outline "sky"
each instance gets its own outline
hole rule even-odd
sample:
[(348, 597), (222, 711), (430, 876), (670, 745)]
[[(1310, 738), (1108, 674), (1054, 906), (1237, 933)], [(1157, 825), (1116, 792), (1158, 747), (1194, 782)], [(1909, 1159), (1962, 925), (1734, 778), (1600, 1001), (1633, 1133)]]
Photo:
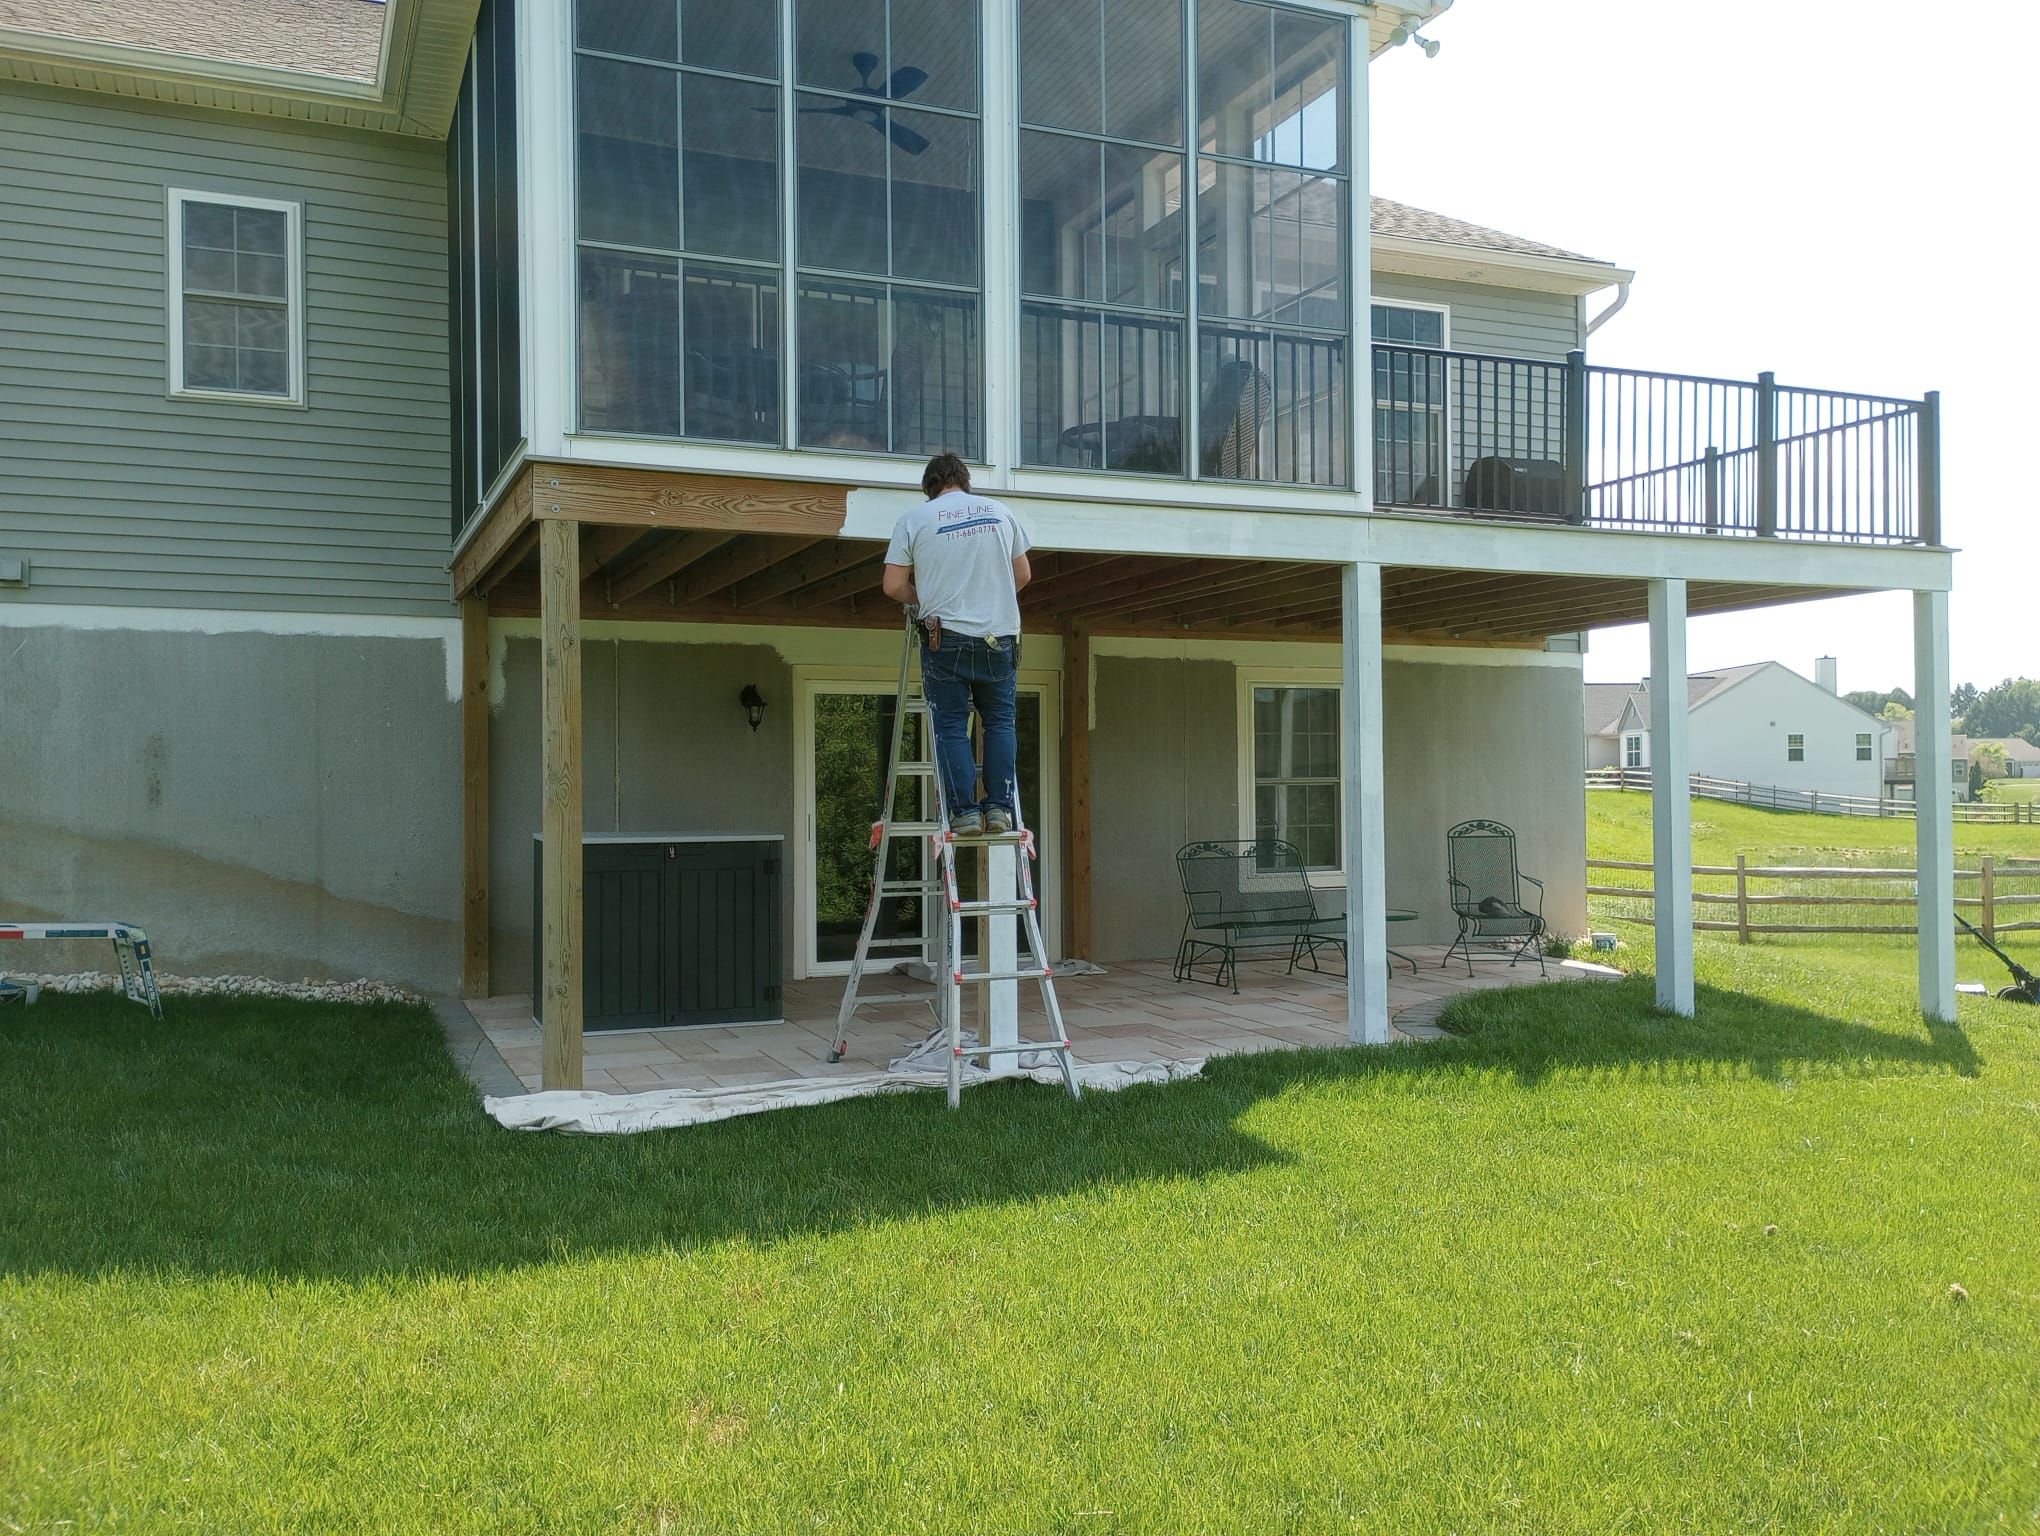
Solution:
[[(1779, 0), (1757, 7), (1687, 7), (1654, 0), (1561, 5), (1522, 0), (1460, 0), (1423, 32), (1442, 46), (1433, 60), (1412, 45), (1391, 51), (1370, 68), (1374, 193), (1613, 262), (1637, 272), (1628, 305), (1589, 341), (1592, 363), (1750, 379), (1768, 368), (1785, 384), (1916, 398), (1938, 388), (1943, 402), (1943, 535), (1958, 551), (1951, 607), (1952, 680), (1987, 687), (2009, 676), (2040, 676), (2040, 399), (2028, 361), (2040, 350), (2040, 265), (2034, 258), (2036, 158), (2040, 158), (2040, 4), (2025, 0), (1920, 5), (1917, 0)], [(1912, 688), (1912, 599), (1881, 594), (1694, 619), (1687, 630), (1692, 670), (1774, 659), (1810, 676), (1816, 655), (1837, 656), (1841, 690)], [(1589, 681), (1636, 681), (1648, 671), (1647, 630), (1631, 625), (1592, 633), (1585, 667)], [(1612, 289), (1589, 300), (1590, 316), (1614, 297)]]

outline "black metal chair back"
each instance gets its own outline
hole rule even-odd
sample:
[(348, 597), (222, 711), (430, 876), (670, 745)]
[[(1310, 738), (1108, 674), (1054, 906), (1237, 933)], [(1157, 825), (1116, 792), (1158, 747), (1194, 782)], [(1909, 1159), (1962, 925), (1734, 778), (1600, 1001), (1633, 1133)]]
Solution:
[(1205, 841), (1184, 846), (1177, 855), (1179, 873), (1193, 926), (1220, 922), (1235, 924), (1313, 922), (1317, 916), (1306, 864), (1296, 846), (1279, 838), (1242, 841)]
[(1521, 910), (1521, 885), (1517, 862), (1515, 834), (1507, 826), (1482, 819), (1459, 824), (1448, 831), (1448, 877), (1453, 908), (1477, 913), (1485, 902), (1499, 902), (1514, 911)]

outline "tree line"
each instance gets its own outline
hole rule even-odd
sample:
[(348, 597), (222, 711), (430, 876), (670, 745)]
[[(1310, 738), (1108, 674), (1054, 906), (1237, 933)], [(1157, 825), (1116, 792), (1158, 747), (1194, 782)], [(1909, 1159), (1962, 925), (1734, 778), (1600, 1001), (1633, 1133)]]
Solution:
[[(2013, 677), (1983, 691), (1966, 682), (1950, 691), (1951, 714), (1956, 730), (1969, 737), (1994, 738), (2016, 737), (2040, 746), (2040, 680)], [(1869, 713), (1887, 719), (1912, 718), (1915, 700), (1904, 689), (1884, 691), (1862, 690), (1847, 693), (1846, 700)]]

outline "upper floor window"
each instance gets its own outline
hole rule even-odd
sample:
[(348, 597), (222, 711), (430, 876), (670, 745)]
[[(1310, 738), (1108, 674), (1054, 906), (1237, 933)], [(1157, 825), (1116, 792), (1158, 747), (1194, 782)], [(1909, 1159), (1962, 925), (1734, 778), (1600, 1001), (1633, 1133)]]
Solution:
[[(948, 448), (974, 458), (983, 452), (977, 9), (930, 0), (799, 0), (791, 5), (692, 0), (652, 7), (635, 0), (578, 0), (576, 121), (580, 300), (580, 424), (584, 430), (922, 454)], [(783, 78), (780, 26), (793, 25), (794, 79)], [(784, 221), (787, 139), (792, 139), (792, 226)]]
[(1787, 735), (1787, 760), (1793, 762), (1799, 762), (1805, 759), (1804, 740), (1803, 734), (1795, 734)]
[(289, 404), (304, 402), (304, 372), (301, 337), (302, 259), (299, 204), (237, 195), (172, 189), (168, 197), (169, 381), (172, 394)]
[(1430, 306), (1378, 302), (1371, 304), (1371, 363), (1375, 402), (1374, 431), (1375, 501), (1387, 505), (1440, 505), (1451, 430), (1450, 391), (1445, 358), (1426, 355), (1425, 349), (1443, 349), (1448, 342), (1448, 311)]
[(1340, 485), (1348, 479), (1347, 416), (1349, 216), (1345, 26), (1343, 21), (1239, 0), (1020, 0), (1019, 76), (1021, 115), (1021, 461), (1145, 473)]
[(1866, 762), (1873, 760), (1873, 746), (1871, 733), (1857, 733), (1855, 739), (1855, 752), (1856, 760)]

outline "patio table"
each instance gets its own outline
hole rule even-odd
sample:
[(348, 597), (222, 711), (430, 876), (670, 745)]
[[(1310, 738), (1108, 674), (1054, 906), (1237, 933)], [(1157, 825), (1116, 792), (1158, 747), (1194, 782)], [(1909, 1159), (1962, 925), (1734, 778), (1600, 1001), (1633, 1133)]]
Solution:
[[(1296, 937), (1299, 950), (1307, 950), (1315, 967), (1315, 954), (1318, 944), (1331, 944), (1344, 956), (1346, 944), (1345, 915), (1343, 911), (1323, 915)], [(1415, 909), (1390, 908), (1385, 916), (1390, 924), (1417, 920), (1419, 914)], [(1412, 958), (1391, 946), (1386, 950), (1391, 959), (1389, 970), (1392, 975), (1393, 959), (1399, 959), (1409, 966), (1414, 976), (1420, 970)]]

